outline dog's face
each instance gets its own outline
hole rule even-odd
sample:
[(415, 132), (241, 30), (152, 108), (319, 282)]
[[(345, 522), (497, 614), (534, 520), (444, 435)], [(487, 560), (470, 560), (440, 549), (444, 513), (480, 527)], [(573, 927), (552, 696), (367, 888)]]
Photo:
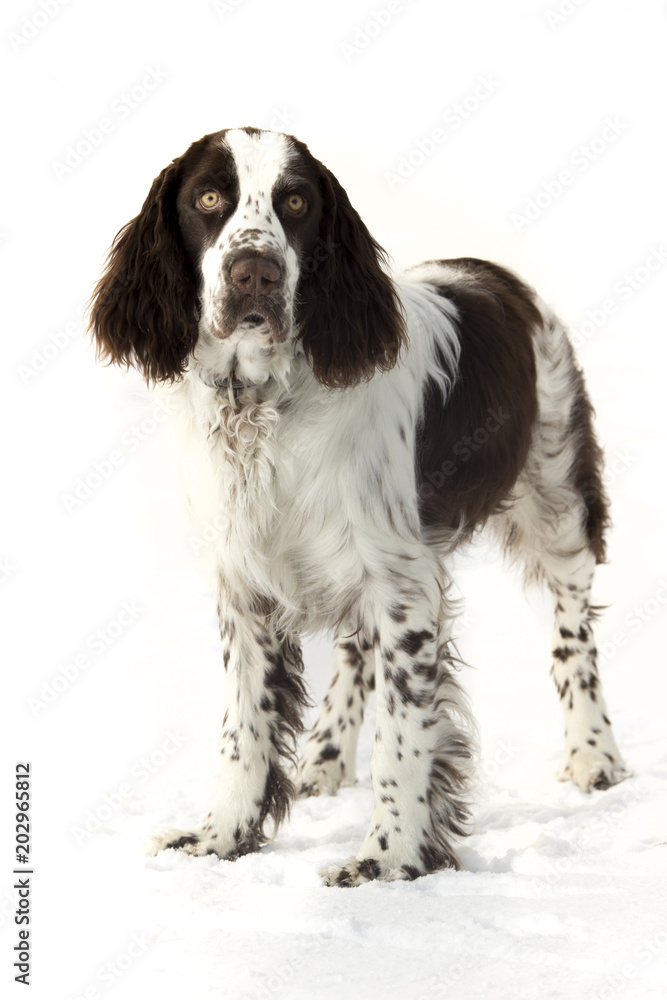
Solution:
[(201, 280), (202, 323), (208, 332), (221, 340), (253, 337), (268, 344), (284, 341), (294, 333), (295, 303), (300, 274), (305, 273), (317, 245), (322, 219), (323, 200), (320, 188), (320, 172), (315, 160), (287, 136), (270, 132), (231, 130), (213, 135), (190, 149), (184, 158), (183, 175), (177, 198), (177, 212), (185, 251)]
[(333, 387), (351, 385), (395, 363), (406, 333), (394, 286), (381, 267), (385, 254), (371, 236), (334, 176), (295, 137), (246, 127), (209, 134), (196, 142), (156, 177), (140, 214), (116, 236), (107, 270), (98, 285), (92, 302), (91, 325), (100, 353), (111, 361), (139, 366), (149, 380), (179, 379), (190, 363), (199, 340), (210, 358), (228, 358), (258, 350), (268, 357), (279, 344), (299, 345), (308, 357), (318, 380)]

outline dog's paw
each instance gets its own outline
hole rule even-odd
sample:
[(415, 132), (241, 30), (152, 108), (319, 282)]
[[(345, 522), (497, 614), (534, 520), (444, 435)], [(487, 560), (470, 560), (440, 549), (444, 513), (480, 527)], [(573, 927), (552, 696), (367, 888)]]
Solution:
[(341, 786), (353, 783), (346, 779), (346, 771), (343, 761), (336, 758), (323, 760), (319, 757), (312, 761), (305, 756), (299, 763), (296, 773), (295, 781), (298, 797), (304, 797), (326, 795), (335, 795)]
[(225, 856), (223, 848), (222, 854), (216, 843), (217, 836), (214, 832), (194, 831), (185, 831), (174, 829), (163, 832), (153, 837), (149, 845), (149, 853), (156, 856), (160, 851), (171, 849), (180, 850), (193, 856), (202, 856), (210, 854), (216, 854), (221, 857)]
[(594, 790), (605, 790), (625, 779), (629, 774), (620, 758), (591, 747), (584, 748), (573, 748), (567, 751), (557, 775), (559, 781), (572, 781), (582, 792), (589, 793)]
[(392, 868), (372, 857), (361, 859), (353, 857), (343, 864), (331, 864), (320, 869), (319, 874), (325, 885), (345, 888), (359, 886), (374, 880), (386, 881), (411, 880), (425, 873), (406, 865), (399, 868)]
[(232, 828), (231, 824), (219, 818), (209, 816), (199, 829), (186, 831), (172, 829), (154, 837), (150, 849), (152, 854), (156, 854), (160, 851), (170, 849), (180, 850), (193, 856), (216, 855), (223, 860), (234, 860), (243, 855), (257, 851), (266, 843), (267, 839), (260, 830), (258, 824), (252, 821), (242, 825), (238, 824)]
[(341, 777), (323, 769), (308, 768), (297, 772), (296, 784), (298, 797), (303, 798), (313, 796), (331, 796), (336, 794), (342, 783)]

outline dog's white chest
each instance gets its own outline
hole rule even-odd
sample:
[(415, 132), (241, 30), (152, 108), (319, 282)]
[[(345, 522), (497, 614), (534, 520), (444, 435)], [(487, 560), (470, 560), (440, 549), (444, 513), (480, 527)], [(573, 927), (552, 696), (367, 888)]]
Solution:
[(336, 451), (335, 442), (315, 441), (301, 434), (271, 406), (250, 404), (235, 411), (225, 406), (210, 406), (203, 413), (201, 406), (190, 412), (189, 429), (182, 448), (193, 528), (197, 537), (211, 539), (206, 548), (217, 569), (230, 577), (228, 583), (243, 592), (255, 592), (271, 598), (301, 617), (324, 603), (324, 591), (331, 597), (331, 569), (349, 531), (348, 514), (338, 494), (341, 483), (341, 469), (331, 475), (331, 461)]

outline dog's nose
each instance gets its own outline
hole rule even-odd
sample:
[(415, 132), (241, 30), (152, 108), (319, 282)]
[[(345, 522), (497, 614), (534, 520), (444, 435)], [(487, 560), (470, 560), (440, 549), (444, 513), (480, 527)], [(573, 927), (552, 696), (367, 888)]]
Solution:
[(279, 267), (272, 261), (258, 257), (238, 260), (232, 266), (230, 270), (230, 277), (235, 286), (245, 295), (257, 297), (269, 294), (279, 280), (281, 275)]

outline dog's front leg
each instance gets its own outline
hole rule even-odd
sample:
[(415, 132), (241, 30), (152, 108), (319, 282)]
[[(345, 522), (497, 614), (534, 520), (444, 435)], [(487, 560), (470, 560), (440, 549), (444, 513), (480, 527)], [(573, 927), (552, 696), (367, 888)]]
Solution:
[(474, 728), (465, 696), (456, 678), (449, 645), (450, 623), (444, 598), (439, 615), (427, 599), (415, 600), (415, 595), (404, 596), (395, 608), (378, 616), (374, 630), (377, 703), (376, 734), (371, 766), (375, 805), (371, 824), (358, 855), (345, 863), (330, 865), (321, 872), (327, 885), (356, 886), (373, 879), (410, 879), (447, 867), (459, 868), (455, 840), (469, 832), (469, 793), (475, 745)]
[[(283, 765), (292, 760), (295, 750), (295, 737), (302, 730), (301, 713), (307, 700), (301, 675), (302, 661), (298, 644), (275, 630), (271, 624), (269, 606), (260, 599), (246, 601), (241, 604), (222, 589), (218, 609), (226, 678), (225, 708), (220, 745), (220, 773), (210, 811), (198, 829), (189, 831), (172, 830), (157, 839), (154, 849), (178, 848), (195, 855), (214, 853), (223, 858), (232, 859), (260, 848), (287, 814), (295, 791)], [(267, 833), (264, 826), (270, 818), (274, 830)]]

